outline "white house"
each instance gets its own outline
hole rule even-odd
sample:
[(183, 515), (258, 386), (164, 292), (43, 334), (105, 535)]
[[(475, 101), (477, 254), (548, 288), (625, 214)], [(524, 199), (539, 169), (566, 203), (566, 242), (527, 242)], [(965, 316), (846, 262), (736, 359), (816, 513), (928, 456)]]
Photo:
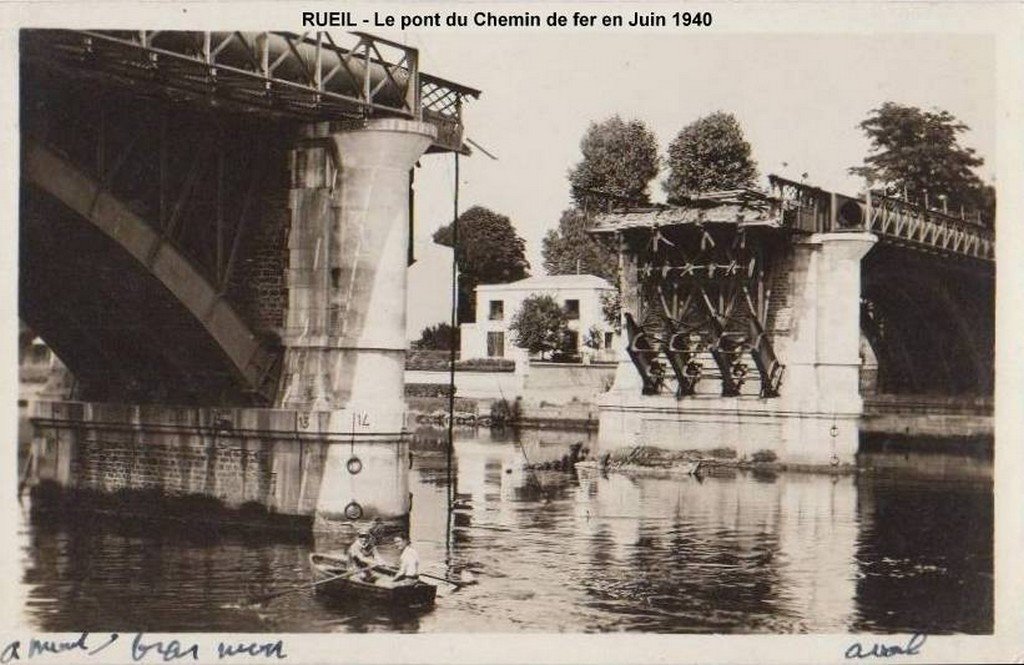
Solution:
[[(568, 317), (570, 334), (566, 346), (582, 355), (599, 360), (614, 360), (618, 334), (605, 320), (602, 310), (602, 294), (614, 294), (615, 288), (602, 278), (591, 275), (556, 275), (531, 277), (513, 283), (480, 285), (476, 289), (476, 322), (460, 325), (460, 344), (461, 358), (526, 358), (526, 350), (514, 347), (514, 335), (507, 328), (525, 299), (534, 295), (547, 295), (563, 306)], [(585, 345), (591, 330), (596, 330), (599, 349), (591, 353)]]

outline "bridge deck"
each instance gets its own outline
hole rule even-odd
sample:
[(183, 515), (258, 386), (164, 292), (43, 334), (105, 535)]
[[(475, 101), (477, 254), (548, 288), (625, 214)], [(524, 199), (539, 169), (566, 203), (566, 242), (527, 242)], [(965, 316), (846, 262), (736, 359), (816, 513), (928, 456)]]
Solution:
[(760, 226), (802, 233), (857, 232), (868, 231), (877, 235), (881, 242), (950, 258), (965, 258), (989, 267), (995, 261), (995, 239), (993, 230), (983, 225), (980, 220), (956, 216), (875, 192), (862, 199), (836, 193), (771, 175), (769, 193), (744, 189), (706, 193), (684, 200), (682, 205), (635, 207), (610, 211), (599, 215), (590, 232), (600, 235), (635, 229), (650, 229), (675, 225), (732, 224), (742, 227)]
[(30, 62), (58, 68), (70, 76), (96, 78), (118, 86), (158, 93), (178, 100), (217, 105), (238, 111), (313, 121), (357, 119), (372, 116), (394, 116), (422, 120), (438, 127), (433, 150), (468, 151), (463, 142), (462, 106), (466, 99), (479, 97), (478, 90), (420, 72), (418, 50), (364, 33), (345, 34), (342, 43), (329, 33), (247, 32), (26, 30), (22, 32), (22, 55)]

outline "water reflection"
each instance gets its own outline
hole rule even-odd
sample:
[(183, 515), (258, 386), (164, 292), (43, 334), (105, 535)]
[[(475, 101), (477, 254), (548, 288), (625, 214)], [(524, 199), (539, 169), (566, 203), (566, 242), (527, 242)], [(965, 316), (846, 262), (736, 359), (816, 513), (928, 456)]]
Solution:
[(478, 583), (440, 598), (433, 613), (399, 616), (371, 607), (335, 607), (308, 593), (289, 594), (253, 610), (241, 601), (307, 581), (306, 556), (313, 544), (308, 540), (266, 542), (262, 535), (203, 532), (160, 524), (125, 524), (99, 514), (87, 522), (25, 512), (22, 530), (25, 612), (33, 627), (43, 630), (282, 631), (487, 631), (822, 632), (865, 631), (990, 632), (992, 628), (992, 496), (990, 483), (928, 482), (794, 474), (721, 473), (705, 478), (635, 478), (618, 474), (575, 474), (528, 467), (560, 459), (575, 442), (589, 443), (584, 433), (533, 431), (518, 436), (497, 432), (461, 434), (455, 450), (456, 511), (450, 540), (445, 506), (447, 469), (444, 449), (426, 436), (418, 437), (410, 483), (413, 494), (412, 538), (430, 573), (472, 575)]

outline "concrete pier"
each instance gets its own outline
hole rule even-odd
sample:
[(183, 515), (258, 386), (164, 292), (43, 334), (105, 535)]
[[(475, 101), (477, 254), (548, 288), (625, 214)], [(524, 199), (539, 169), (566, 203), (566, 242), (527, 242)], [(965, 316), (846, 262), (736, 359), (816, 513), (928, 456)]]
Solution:
[(285, 351), (278, 405), (325, 421), (328, 434), (350, 438), (349, 445), (329, 445), (317, 504), (318, 526), (329, 526), (330, 522), (377, 517), (387, 520), (402, 519), (408, 514), (407, 445), (404, 436), (404, 387), (406, 266), (409, 238), (409, 171), (434, 139), (436, 128), (424, 123), (393, 119), (374, 120), (356, 128), (335, 128), (326, 123), (308, 128), (306, 137), (292, 153), (291, 230), (289, 243), (288, 306), (283, 342)]

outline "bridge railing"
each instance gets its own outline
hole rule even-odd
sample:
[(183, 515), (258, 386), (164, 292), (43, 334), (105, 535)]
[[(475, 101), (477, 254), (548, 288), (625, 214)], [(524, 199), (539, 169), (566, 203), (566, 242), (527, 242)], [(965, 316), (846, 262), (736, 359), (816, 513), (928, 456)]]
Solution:
[(919, 205), (876, 191), (869, 191), (864, 199), (847, 196), (770, 174), (770, 194), (780, 203), (784, 225), (794, 229), (810, 233), (871, 231), (889, 242), (922, 248), (939, 253), (966, 256), (985, 261), (993, 261), (995, 253), (995, 232), (976, 221)]
[(419, 50), (362, 32), (346, 33), (337, 37), (325, 31), (298, 34), (285, 32), (135, 31), (24, 30), (22, 44), (27, 56), (38, 60), (49, 61), (79, 73), (159, 88), (174, 98), (218, 99), (242, 110), (297, 116), (313, 120), (347, 119), (377, 115), (404, 117), (434, 123), (438, 128), (437, 149), (462, 150), (462, 107), (465, 97), (478, 97), (478, 91), (419, 71)]
[(875, 192), (869, 192), (865, 207), (865, 228), (880, 235), (910, 244), (927, 247), (946, 253), (965, 255), (992, 262), (995, 257), (994, 231), (976, 223), (938, 211), (932, 210)]

